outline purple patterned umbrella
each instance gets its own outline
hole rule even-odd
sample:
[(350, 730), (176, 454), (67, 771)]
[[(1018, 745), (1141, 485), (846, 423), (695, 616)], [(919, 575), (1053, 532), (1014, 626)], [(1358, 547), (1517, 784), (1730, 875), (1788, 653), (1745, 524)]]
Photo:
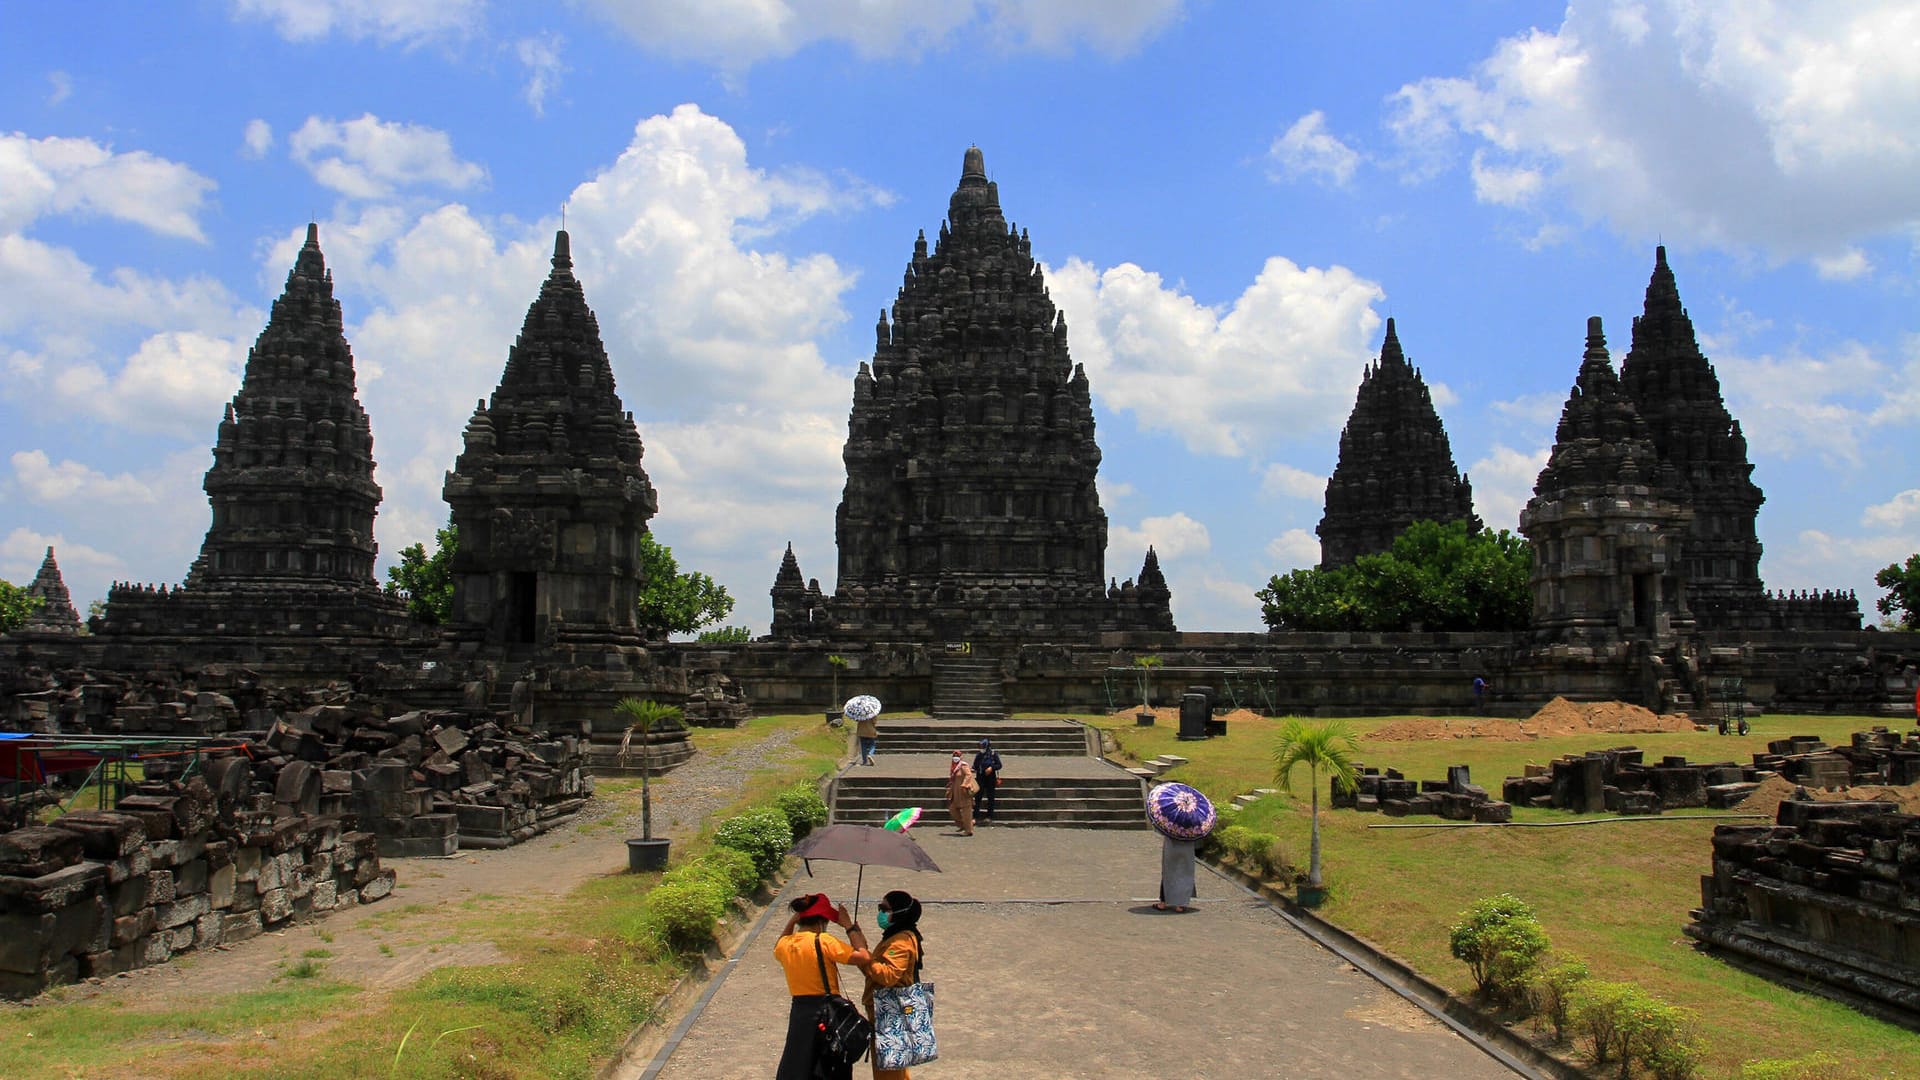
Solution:
[(1153, 827), (1163, 834), (1177, 840), (1199, 840), (1209, 835), (1214, 826), (1216, 817), (1213, 805), (1201, 792), (1186, 784), (1170, 782), (1152, 788), (1147, 797), (1147, 816)]

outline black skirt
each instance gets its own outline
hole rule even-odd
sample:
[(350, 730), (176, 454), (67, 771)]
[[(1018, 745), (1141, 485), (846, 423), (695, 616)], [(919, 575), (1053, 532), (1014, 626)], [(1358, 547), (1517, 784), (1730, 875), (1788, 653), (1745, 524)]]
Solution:
[(793, 995), (785, 1044), (775, 1080), (815, 1080), (815, 1049), (818, 1032), (816, 1018), (826, 999), (825, 995)]

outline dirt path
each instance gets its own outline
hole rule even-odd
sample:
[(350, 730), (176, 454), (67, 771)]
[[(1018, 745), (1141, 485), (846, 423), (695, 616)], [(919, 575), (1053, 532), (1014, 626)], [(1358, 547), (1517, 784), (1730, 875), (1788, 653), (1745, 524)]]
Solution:
[[(596, 797), (572, 821), (521, 845), (499, 851), (464, 851), (452, 857), (382, 860), (399, 873), (395, 891), (389, 899), (235, 945), (187, 955), (173, 962), (53, 991), (62, 1002), (104, 997), (131, 1008), (174, 1009), (206, 996), (261, 990), (308, 953), (326, 952), (319, 960), (327, 978), (381, 991), (403, 987), (439, 967), (491, 964), (505, 959), (489, 941), (462, 940), (447, 929), (443, 914), (449, 908), (510, 913), (537, 907), (542, 898), (562, 896), (591, 878), (621, 871), (626, 865), (625, 839), (640, 832), (640, 794), (637, 787)], [(765, 740), (718, 755), (701, 754), (666, 777), (652, 781), (655, 835), (686, 836), (698, 830), (707, 817), (736, 798), (742, 778), (777, 760), (796, 732), (777, 728)]]

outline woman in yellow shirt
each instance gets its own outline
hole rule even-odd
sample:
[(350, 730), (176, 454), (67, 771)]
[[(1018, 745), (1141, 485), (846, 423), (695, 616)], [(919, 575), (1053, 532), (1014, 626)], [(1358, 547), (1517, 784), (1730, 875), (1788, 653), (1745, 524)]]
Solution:
[[(825, 893), (805, 895), (791, 902), (792, 914), (774, 948), (775, 957), (783, 968), (792, 1000), (786, 1041), (775, 1080), (812, 1080), (817, 1030), (815, 1019), (827, 996), (841, 994), (837, 969), (838, 965), (861, 965), (869, 959), (863, 931), (850, 917), (844, 905), (835, 908)], [(829, 920), (847, 929), (848, 942), (825, 932)]]
[[(869, 1018), (874, 1019), (874, 993), (876, 988), (906, 986), (918, 981), (922, 959), (921, 936), (917, 927), (922, 909), (920, 902), (906, 892), (897, 890), (886, 893), (878, 904), (878, 920), (883, 936), (869, 959), (859, 965), (866, 977), (862, 1005)], [(874, 1080), (910, 1080), (909, 1069), (890, 1070), (879, 1068), (877, 1052), (871, 1055)]]

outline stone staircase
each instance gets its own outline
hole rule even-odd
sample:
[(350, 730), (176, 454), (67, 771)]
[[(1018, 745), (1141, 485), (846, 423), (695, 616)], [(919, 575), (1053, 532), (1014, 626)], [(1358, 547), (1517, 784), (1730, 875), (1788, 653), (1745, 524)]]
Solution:
[(981, 738), (990, 738), (1005, 762), (994, 819), (985, 826), (1145, 829), (1142, 776), (1113, 766), (1094, 755), (1086, 726), (1058, 720), (964, 722), (949, 720), (889, 719), (883, 715), (875, 767), (849, 766), (835, 779), (829, 798), (832, 821), (878, 826), (906, 806), (921, 806), (926, 827), (947, 827), (945, 784), (949, 753), (963, 749), (971, 760)]
[(989, 657), (970, 655), (944, 655), (933, 659), (932, 705), (928, 712), (936, 718), (948, 720), (1001, 721), (1007, 717), (999, 662)]

